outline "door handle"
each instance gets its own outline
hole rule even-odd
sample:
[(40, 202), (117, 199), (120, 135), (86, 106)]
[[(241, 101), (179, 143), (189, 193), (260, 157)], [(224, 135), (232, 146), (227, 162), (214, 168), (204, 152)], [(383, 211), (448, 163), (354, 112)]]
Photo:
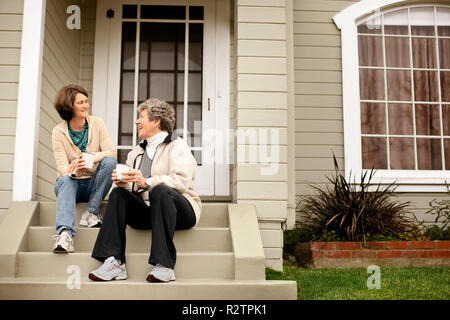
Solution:
[(208, 98), (208, 111), (210, 111), (211, 101), (210, 103), (210, 98)]

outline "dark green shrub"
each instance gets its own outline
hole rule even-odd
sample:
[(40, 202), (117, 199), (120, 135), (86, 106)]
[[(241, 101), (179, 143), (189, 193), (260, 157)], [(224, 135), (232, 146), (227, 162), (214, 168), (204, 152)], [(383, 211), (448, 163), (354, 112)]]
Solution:
[(429, 204), (432, 208), (426, 212), (426, 213), (437, 216), (435, 218), (435, 223), (441, 225), (440, 229), (444, 231), (445, 230), (446, 230), (450, 222), (450, 189), (448, 184), (447, 187), (447, 192), (449, 196), (449, 199), (445, 199), (440, 201), (433, 199)]
[(434, 226), (427, 227), (424, 232), (424, 235), (430, 240), (450, 240), (450, 227), (445, 228), (447, 229), (442, 229), (436, 225), (432, 225)]
[(339, 169), (335, 156), (333, 155), (335, 171), (335, 175), (326, 179), (330, 182), (323, 188), (312, 186), (318, 194), (301, 196), (296, 210), (306, 216), (304, 226), (313, 230), (320, 230), (317, 240), (321, 239), (327, 241), (367, 241), (366, 235), (399, 235), (407, 233), (414, 229), (413, 219), (408, 216), (408, 210), (409, 202), (399, 203), (392, 200), (395, 196), (396, 185), (393, 183), (385, 187), (380, 184), (375, 185), (371, 182), (376, 170), (365, 171), (361, 176), (360, 182), (349, 183)]

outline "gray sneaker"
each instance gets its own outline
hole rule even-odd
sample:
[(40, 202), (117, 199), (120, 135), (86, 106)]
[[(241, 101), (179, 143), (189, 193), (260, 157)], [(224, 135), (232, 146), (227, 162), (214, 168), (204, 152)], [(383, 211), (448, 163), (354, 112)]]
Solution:
[(89, 274), (89, 279), (96, 281), (124, 280), (128, 279), (127, 278), (127, 273), (125, 263), (121, 264), (113, 257), (109, 257), (104, 261), (103, 265)]
[(173, 269), (171, 269), (159, 264), (157, 264), (149, 273), (147, 276), (146, 280), (150, 282), (164, 282), (175, 281), (175, 274)]
[(74, 252), (73, 239), (69, 231), (68, 230), (64, 230), (58, 235), (54, 235), (53, 238), (55, 241), (53, 248), (53, 252), (56, 253), (67, 253)]
[(85, 210), (82, 215), (79, 224), (80, 226), (92, 228), (90, 227), (100, 227), (101, 225), (101, 221), (98, 216), (94, 214), (89, 212), (90, 211)]

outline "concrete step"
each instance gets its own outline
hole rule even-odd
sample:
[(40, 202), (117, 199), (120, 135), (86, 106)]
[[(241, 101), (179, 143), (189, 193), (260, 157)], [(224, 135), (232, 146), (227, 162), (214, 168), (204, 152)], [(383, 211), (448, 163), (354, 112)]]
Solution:
[[(17, 277), (47, 278), (58, 279), (67, 279), (75, 269), (82, 279), (88, 279), (88, 273), (99, 267), (102, 263), (95, 259), (91, 258), (89, 253), (56, 254), (51, 252), (19, 252), (17, 257), (16, 274)], [(177, 254), (177, 262), (175, 268), (175, 272), (177, 279), (234, 279), (234, 260), (233, 253), (207, 252), (184, 252)], [(145, 279), (152, 266), (148, 264), (149, 253), (126, 253), (126, 265), (128, 276), (130, 280), (138, 280)]]
[(95, 282), (82, 277), (80, 282), (72, 281), (75, 279), (57, 279), (51, 278), (0, 278), (0, 299), (47, 299), (56, 300), (60, 299), (107, 300), (137, 300), (141, 299), (148, 300), (267, 300), (295, 300), (297, 296), (297, 287), (295, 281), (259, 280), (213, 280), (181, 279), (168, 283), (149, 283), (143, 278), (132, 280), (101, 282)]
[[(187, 230), (175, 230), (174, 242), (178, 252), (207, 251), (231, 252), (231, 234), (229, 228), (197, 227)], [(52, 250), (53, 242), (52, 237), (55, 233), (55, 227), (41, 227), (33, 226), (28, 228), (28, 248), (24, 251), (37, 251), (48, 252)], [(146, 253), (150, 253), (151, 237), (151, 230), (137, 230), (127, 226), (126, 233), (127, 245), (126, 250), (131, 253), (135, 252)], [(91, 228), (81, 227), (77, 229), (77, 234), (74, 238), (74, 246), (76, 252), (92, 252), (97, 236), (99, 228)]]
[[(202, 212), (198, 227), (229, 227), (228, 218), (227, 203), (202, 203)], [(56, 202), (40, 202), (40, 226), (54, 226), (56, 222)], [(78, 223), (81, 217), (82, 212), (86, 209), (88, 203), (77, 203), (76, 217), (75, 222), (75, 228), (79, 227)], [(100, 215), (103, 215), (106, 210), (107, 201), (103, 201), (100, 210)]]

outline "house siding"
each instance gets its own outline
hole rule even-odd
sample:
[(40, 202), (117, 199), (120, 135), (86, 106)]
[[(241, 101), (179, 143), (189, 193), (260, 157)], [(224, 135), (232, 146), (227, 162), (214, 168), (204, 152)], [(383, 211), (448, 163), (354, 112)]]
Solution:
[[(342, 103), (342, 81), (341, 40), (340, 31), (333, 22), (333, 16), (344, 9), (358, 1), (324, 0), (294, 0), (294, 9), (293, 14), (294, 22), (295, 122), (295, 163), (296, 196), (300, 196), (314, 193), (310, 185), (322, 187), (327, 184), (326, 175), (330, 176), (334, 173), (333, 154), (336, 156), (340, 169), (344, 170), (343, 110)], [(429, 202), (434, 199), (448, 199), (448, 195), (441, 193), (402, 193), (398, 192), (396, 199), (402, 202), (411, 201), (411, 212), (421, 221), (432, 222), (434, 217), (425, 213), (429, 208)], [(297, 213), (297, 221), (302, 219), (301, 213)]]
[[(232, 73), (234, 95), (232, 95), (233, 106), (231, 119), (234, 123), (235, 135), (234, 145), (235, 151), (232, 185), (233, 200), (238, 203), (255, 204), (261, 232), (261, 237), (266, 257), (266, 265), (276, 269), (282, 269), (282, 249), (283, 244), (281, 224), (287, 217), (288, 189), (288, 161), (287, 157), (288, 139), (288, 112), (287, 47), (287, 1), (271, 0), (235, 0), (234, 25)], [(262, 170), (267, 169), (272, 163), (276, 168), (275, 173), (263, 175)]]
[(0, 154), (0, 222), (6, 213), (11, 201), (12, 197), (15, 137), (17, 106), (19, 77), (21, 46), (21, 41), (23, 10), (23, 0), (17, 0), (15, 1), (2, 1), (0, 4), (0, 143), (1, 147)]
[[(95, 22), (91, 22), (95, 17), (95, 2), (86, 0), (82, 7), (80, 1), (71, 1), (47, 0), (46, 12), (44, 46), (42, 77), (42, 87), (39, 132), (39, 138), (37, 172), (37, 200), (55, 200), (54, 187), (56, 176), (56, 166), (53, 154), (51, 141), (51, 132), (56, 124), (62, 121), (53, 106), (53, 100), (58, 90), (66, 84), (79, 84), (85, 87), (90, 97), (92, 92), (93, 36)], [(81, 7), (81, 30), (69, 30), (66, 25), (66, 19), (70, 16), (66, 12), (67, 7), (74, 4)]]

